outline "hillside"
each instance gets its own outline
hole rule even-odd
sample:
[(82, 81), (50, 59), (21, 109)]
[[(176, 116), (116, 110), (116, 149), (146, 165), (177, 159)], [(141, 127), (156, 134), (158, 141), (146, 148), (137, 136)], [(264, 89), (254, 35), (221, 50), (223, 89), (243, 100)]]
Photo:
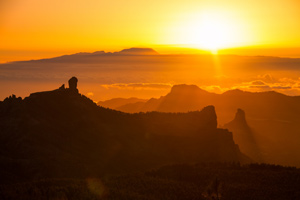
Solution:
[(235, 163), (199, 163), (195, 165), (180, 164), (164, 166), (160, 168), (142, 173), (137, 173), (122, 175), (83, 179), (53, 179), (43, 180), (0, 186), (0, 198), (4, 200), (13, 199), (67, 199), (78, 200), (85, 199), (89, 200), (102, 199), (106, 200), (121, 199), (167, 200), (180, 200), (185, 199), (210, 200), (216, 197), (216, 190), (218, 192), (220, 199), (227, 200), (275, 200), (300, 199), (300, 170), (295, 168), (285, 167), (275, 165), (259, 164), (240, 165)]
[(1, 129), (0, 142), (1, 181), (6, 182), (47, 178), (81, 178), (98, 176), (111, 173), (120, 173), (134, 171), (141, 171), (166, 164), (179, 163), (192, 163), (206, 161), (225, 161), (244, 162), (250, 160), (240, 152), (238, 147), (234, 142), (231, 133), (224, 129), (217, 128), (217, 117), (213, 106), (208, 106), (200, 111), (185, 113), (161, 113), (155, 112), (135, 114), (128, 114), (97, 106), (93, 101), (77, 92), (77, 79), (73, 77), (69, 82), (69, 88), (62, 86), (56, 90), (31, 94), (23, 100), (12, 96), (0, 103), (0, 125)]
[(133, 98), (127, 98), (129, 99), (123, 98), (114, 98), (114, 99), (103, 101), (101, 101), (97, 102), (97, 105), (104, 107), (113, 109), (117, 109), (122, 106), (125, 105), (130, 104), (143, 103), (147, 101), (148, 100), (143, 99)]

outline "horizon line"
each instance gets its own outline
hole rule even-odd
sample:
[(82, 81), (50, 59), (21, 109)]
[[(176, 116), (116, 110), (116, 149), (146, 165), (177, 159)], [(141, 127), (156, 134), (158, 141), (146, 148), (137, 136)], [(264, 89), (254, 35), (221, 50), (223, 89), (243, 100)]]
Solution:
[[(211, 50), (200, 48), (186, 46), (182, 46), (178, 44), (170, 44), (172, 45), (164, 44), (157, 45), (151, 45), (155, 47), (154, 48), (147, 46), (138, 46), (123, 48), (120, 50), (113, 51), (99, 50), (93, 51), (95, 50), (87, 51), (78, 51), (70, 53), (63, 53), (52, 56), (48, 56), (42, 57), (16, 60), (4, 61), (0, 61), (0, 65), (5, 64), (16, 62), (36, 61), (56, 58), (64, 56), (68, 56), (83, 53), (91, 54), (99, 52), (103, 52), (103, 54), (115, 54), (127, 49), (152, 49), (160, 55), (218, 55), (227, 56), (225, 55), (232, 56), (254, 56), (252, 57), (261, 56), (268, 57), (289, 58), (293, 59), (296, 58), (300, 58), (300, 53), (297, 55), (279, 55), (274, 54), (274, 55), (266, 53), (256, 53), (252, 52), (247, 54), (246, 52), (229, 52), (232, 51), (256, 51), (271, 50), (275, 51), (291, 49), (292, 50), (300, 49), (300, 47), (275, 47), (259, 45), (251, 46), (232, 47), (226, 48), (221, 48), (216, 50), (215, 53)], [(152, 56), (145, 54), (141, 54), (139, 56)], [(136, 55), (136, 56), (140, 54), (137, 54), (131, 54), (132, 56)], [(44, 52), (42, 51), (35, 51), (38, 52)], [(32, 53), (32, 50), (28, 51)], [(25, 52), (27, 51), (22, 51)], [(127, 54), (122, 54), (125, 55)]]

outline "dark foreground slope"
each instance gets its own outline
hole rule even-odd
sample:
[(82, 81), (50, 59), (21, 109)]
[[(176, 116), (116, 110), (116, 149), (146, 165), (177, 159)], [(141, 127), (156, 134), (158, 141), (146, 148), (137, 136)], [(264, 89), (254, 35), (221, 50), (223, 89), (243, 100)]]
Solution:
[(82, 178), (99, 176), (109, 173), (117, 173), (148, 169), (171, 163), (192, 163), (204, 161), (244, 161), (248, 159), (239, 150), (237, 146), (233, 141), (232, 134), (226, 130), (217, 128), (216, 114), (213, 106), (206, 107), (201, 111), (177, 114), (152, 112), (150, 113), (128, 114), (100, 107), (84, 96), (78, 93), (75, 85), (68, 89), (62, 88), (52, 91), (32, 94), (23, 100), (13, 96), (0, 103), (0, 125), (1, 129), (0, 136), (0, 170), (2, 182), (19, 181), (46, 178)]
[(6, 200), (7, 199), (62, 199), (79, 200), (83, 199), (90, 200), (102, 199), (106, 200), (123, 199), (164, 200), (210, 200), (215, 199), (218, 192), (219, 199), (226, 200), (285, 200), (300, 199), (300, 170), (295, 168), (290, 168), (272, 165), (258, 164), (245, 165), (222, 163), (201, 163), (196, 165), (185, 165), (187, 164), (165, 166), (161, 168), (143, 173), (138, 173), (105, 177), (101, 178), (77, 179), (57, 179), (33, 181), (20, 184), (0, 185), (0, 199)]

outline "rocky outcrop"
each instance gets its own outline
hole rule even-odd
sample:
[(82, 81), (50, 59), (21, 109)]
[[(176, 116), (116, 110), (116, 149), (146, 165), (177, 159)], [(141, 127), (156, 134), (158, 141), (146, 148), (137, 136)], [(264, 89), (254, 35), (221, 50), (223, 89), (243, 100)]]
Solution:
[(236, 115), (232, 121), (226, 124), (225, 124), (223, 128), (226, 128), (233, 133), (233, 138), (235, 142), (239, 145), (241, 151), (252, 158), (254, 161), (261, 162), (263, 161), (262, 155), (257, 142), (255, 138), (255, 134), (254, 130), (250, 128), (246, 120), (246, 116), (244, 111), (241, 109), (237, 109)]
[(248, 125), (247, 121), (246, 120), (246, 116), (244, 110), (243, 110), (239, 108), (238, 108), (233, 121), (227, 124), (227, 126), (231, 126), (229, 125), (234, 124), (240, 127), (238, 127), (238, 128), (246, 130), (246, 129), (248, 130), (251, 128)]
[(16, 95), (12, 94), (12, 95), (4, 99), (4, 102), (10, 102), (17, 101), (19, 102), (23, 99), (20, 97), (16, 97)]
[(73, 91), (78, 93), (77, 85), (78, 81), (79, 80), (75, 77), (71, 77), (73, 78), (69, 79), (68, 83), (69, 85), (69, 90), (73, 92)]
[(43, 97), (55, 94), (68, 93), (79, 94), (79, 92), (77, 88), (78, 79), (76, 77), (72, 77), (68, 82), (69, 86), (69, 88), (65, 88), (65, 84), (64, 84), (57, 89), (51, 91), (47, 91), (32, 93), (31, 92), (30, 97), (39, 97), (43, 96)]

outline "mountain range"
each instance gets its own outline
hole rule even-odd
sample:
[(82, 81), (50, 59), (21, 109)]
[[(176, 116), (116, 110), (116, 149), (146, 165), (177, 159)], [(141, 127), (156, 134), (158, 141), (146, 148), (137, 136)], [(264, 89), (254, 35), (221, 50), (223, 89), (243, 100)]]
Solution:
[[(248, 154), (254, 156), (258, 161), (263, 160), (266, 162), (287, 165), (300, 166), (300, 153), (299, 149), (300, 143), (300, 96), (289, 96), (273, 91), (252, 93), (240, 90), (232, 90), (219, 94), (208, 92), (194, 85), (175, 85), (168, 94), (159, 98), (152, 98), (145, 102), (141, 101), (130, 103), (124, 103), (118, 107), (114, 107), (114, 109), (130, 113), (147, 112), (151, 111), (166, 112), (186, 112), (199, 110), (208, 105), (215, 105), (219, 125), (222, 127), (224, 125), (232, 132), (236, 142), (243, 150), (247, 149)], [(236, 111), (237, 113), (236, 119), (229, 123), (234, 117)], [(249, 142), (254, 145), (250, 148), (249, 146)], [(241, 134), (246, 137), (241, 139)], [(251, 148), (253, 152), (249, 154)], [(100, 102), (99, 105), (105, 105)]]
[(73, 77), (69, 82), (69, 89), (63, 85), (57, 90), (34, 93), (23, 99), (13, 95), (0, 102), (0, 163), (1, 182), (7, 182), (34, 180), (44, 178), (81, 178), (102, 176), (113, 173), (124, 173), (134, 171), (140, 171), (174, 163), (192, 163), (213, 161), (250, 162), (249, 158), (240, 152), (239, 148), (234, 142), (232, 133), (225, 129), (217, 128), (217, 117), (213, 106), (207, 106), (199, 111), (184, 113), (166, 113), (154, 112), (130, 114), (101, 107), (97, 105), (90, 99), (79, 93), (77, 87), (77, 79)]
[(297, 95), (299, 92), (297, 85), (299, 81), (298, 76), (300, 59), (292, 58), (287, 58), (256, 56), (217, 55), (199, 54), (190, 55), (182, 54), (159, 54), (154, 50), (150, 48), (130, 48), (111, 53), (112, 52), (97, 51), (92, 53), (84, 52), (44, 59), (36, 60), (13, 62), (0, 64), (0, 99), (2, 100), (13, 93), (18, 95), (24, 98), (34, 91), (50, 90), (54, 88), (58, 87), (57, 83), (62, 83), (70, 77), (76, 75), (81, 81), (81, 93), (86, 95), (93, 93), (92, 98), (97, 101), (110, 99), (116, 97), (138, 97), (143, 99), (147, 99), (164, 95), (169, 91), (172, 85), (177, 85), (182, 83), (199, 85), (203, 88), (220, 88), (222, 92), (232, 88), (245, 88), (252, 91), (268, 90), (272, 89), (290, 95)]

